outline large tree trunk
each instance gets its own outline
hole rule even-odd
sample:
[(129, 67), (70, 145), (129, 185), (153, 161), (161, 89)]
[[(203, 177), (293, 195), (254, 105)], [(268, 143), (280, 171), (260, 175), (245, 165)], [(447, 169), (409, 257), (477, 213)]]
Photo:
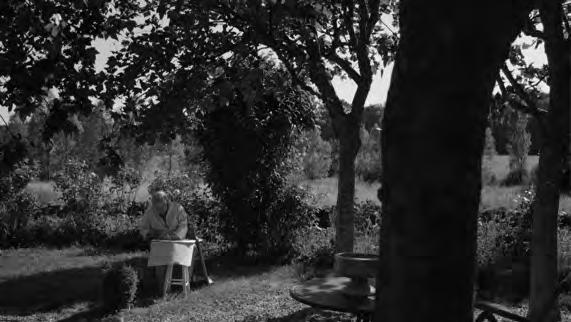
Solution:
[(382, 178), (383, 222), (385, 236), (381, 237), (381, 266), (379, 270), (376, 320), (386, 322), (448, 321), (452, 322), (473, 321), (473, 288), (475, 269), (477, 218), (481, 185), (481, 159), (489, 100), (498, 68), (507, 56), (510, 44), (520, 29), (529, 9), (522, 6), (524, 1), (498, 1), (494, 0), (429, 2), (420, 0), (403, 0), (400, 9), (401, 37), (383, 122), (382, 150), (383, 174)]
[(557, 1), (550, 1), (544, 0), (541, 5), (540, 12), (545, 34), (545, 47), (549, 65), (550, 79), (550, 106), (546, 120), (544, 141), (541, 148), (539, 160), (536, 198), (533, 210), (531, 266), (531, 287), (529, 316), (532, 322), (539, 321), (549, 314), (549, 319), (540, 321), (555, 321), (559, 319), (557, 306), (546, 307), (557, 303), (550, 303), (558, 283), (557, 253), (557, 222), (560, 192), (560, 186), (569, 146), (570, 95), (569, 91), (570, 85), (569, 74), (571, 70), (569, 60), (570, 50), (563, 36), (562, 27), (562, 11), (561, 4)]
[(338, 137), (340, 146), (339, 153), (338, 195), (337, 196), (335, 224), (336, 233), (335, 238), (335, 244), (336, 252), (352, 252), (354, 247), (354, 208), (355, 186), (355, 160), (361, 144), (359, 135), (360, 125), (360, 119), (353, 119), (349, 117), (343, 117), (341, 123)]

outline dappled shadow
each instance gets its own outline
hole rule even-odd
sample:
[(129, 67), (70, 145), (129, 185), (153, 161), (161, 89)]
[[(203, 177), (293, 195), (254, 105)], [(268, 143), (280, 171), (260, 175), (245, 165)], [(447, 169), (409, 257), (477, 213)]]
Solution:
[[(247, 277), (257, 275), (268, 272), (277, 266), (269, 260), (252, 257), (247, 257), (230, 254), (222, 254), (205, 258), (205, 263), (209, 276), (219, 278), (224, 278)], [(195, 263), (194, 274), (198, 277), (202, 276), (202, 266), (199, 260)]]
[[(0, 314), (17, 315), (23, 316), (41, 312), (53, 311), (79, 303), (88, 303), (97, 305), (101, 297), (101, 284), (104, 274), (104, 265), (95, 265), (75, 268), (57, 270), (12, 278), (7, 279), (0, 282)], [(125, 263), (133, 266), (145, 257), (137, 257), (126, 260), (112, 261), (113, 264)]]
[[(102, 291), (101, 287), (104, 274), (104, 265), (92, 265), (83, 267), (63, 269), (0, 280), (0, 315), (24, 316), (58, 310), (80, 303), (89, 303), (90, 311), (80, 313), (66, 320), (70, 321), (85, 318), (100, 317), (102, 313), (99, 307)], [(230, 278), (250, 276), (270, 271), (274, 266), (262, 263), (255, 259), (248, 259), (231, 256), (220, 255), (207, 258), (206, 263), (209, 276), (215, 281)], [(159, 296), (154, 274), (147, 272), (140, 279), (135, 306), (144, 307), (154, 304)], [(147, 257), (143, 255), (125, 260), (111, 261), (114, 265), (123, 263), (137, 268), (139, 275), (146, 266)], [(194, 279), (191, 285), (191, 289), (199, 289), (208, 285), (203, 277), (201, 262), (196, 261), (194, 271)], [(107, 250), (87, 249), (79, 255), (74, 254), (74, 256), (107, 256), (115, 253)], [(180, 297), (181, 288), (173, 286), (172, 290), (167, 299)]]
[(278, 317), (270, 317), (272, 318), (257, 316), (248, 316), (239, 322), (307, 322), (314, 322), (337, 321), (343, 322), (347, 321), (353, 321), (353, 316), (349, 314), (317, 309), (313, 308), (306, 308), (291, 313), (287, 315)]
[(45, 312), (55, 310), (74, 303), (85, 302), (93, 302), (97, 300), (99, 296), (100, 284), (102, 277), (102, 268), (98, 267), (83, 267), (36, 274), (35, 275), (19, 277), (1, 282), (0, 287), (0, 312), (5, 314), (18, 315), (27, 315), (39, 312)]

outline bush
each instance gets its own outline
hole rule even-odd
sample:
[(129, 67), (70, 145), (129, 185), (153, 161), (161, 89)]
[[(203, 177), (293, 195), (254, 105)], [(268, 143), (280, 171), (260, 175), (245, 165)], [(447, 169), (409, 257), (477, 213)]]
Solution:
[(531, 229), (532, 205), (535, 195), (532, 187), (520, 192), (516, 198), (516, 209), (499, 208), (482, 212), (479, 217), (477, 262), (478, 266), (478, 281), (481, 292), (487, 296), (500, 295), (520, 299), (526, 296), (529, 291), (529, 280)]
[(31, 194), (25, 191), (24, 189), (31, 179), (37, 175), (37, 167), (28, 163), (24, 162), (17, 165), (15, 169), (7, 175), (0, 179), (0, 247), (9, 247), (18, 241), (17, 233), (26, 227), (32, 216), (39, 206), (37, 199)]
[(558, 269), (560, 273), (560, 278), (562, 278), (570, 272), (571, 272), (571, 230), (568, 228), (558, 229)]
[(511, 169), (501, 183), (504, 186), (515, 186), (528, 184), (530, 181), (530, 176), (527, 169), (523, 168), (514, 168), (516, 169)]
[(365, 201), (360, 203), (355, 203), (354, 221), (355, 231), (361, 233), (365, 234), (369, 234), (374, 232), (380, 227), (381, 221), (381, 213), (382, 209), (381, 206), (370, 200)]
[(492, 169), (493, 160), (497, 153), (495, 147), (495, 141), (491, 129), (488, 127), (486, 130), (486, 135), (484, 148), (482, 162), (482, 183), (485, 185), (494, 185), (497, 183), (497, 179)]
[(361, 130), (361, 138), (362, 144), (355, 161), (355, 167), (356, 175), (366, 182), (371, 182), (380, 181), (381, 175), (381, 154), (380, 139), (379, 135), (372, 135), (363, 128)]
[(305, 138), (302, 142), (306, 144), (305, 146), (303, 160), (303, 171), (306, 178), (312, 180), (327, 177), (332, 164), (331, 155), (332, 148), (329, 143), (321, 138), (321, 134), (319, 129), (315, 129), (310, 131), (304, 132)]
[(266, 225), (261, 229), (262, 239), (266, 242), (261, 245), (260, 251), (263, 255), (287, 260), (292, 258), (295, 251), (293, 245), (298, 231), (317, 226), (317, 208), (310, 204), (310, 195), (308, 191), (295, 186), (290, 186), (281, 190), (276, 199), (267, 210), (265, 219)]
[(511, 116), (512, 129), (510, 130), (509, 143), (507, 147), (510, 156), (509, 163), (509, 172), (507, 176), (503, 181), (503, 185), (509, 186), (514, 185), (519, 185), (527, 183), (529, 178), (528, 172), (526, 167), (527, 157), (531, 143), (531, 135), (527, 130), (528, 116), (516, 110)]
[(321, 270), (329, 269), (333, 267), (335, 249), (334, 246), (334, 232), (332, 228), (324, 229), (316, 227), (308, 227), (310, 228), (300, 229), (295, 232), (295, 237), (292, 245), (294, 253), (292, 259), (297, 271), (298, 276), (302, 279), (309, 279), (315, 276)]
[(136, 270), (132, 267), (128, 265), (123, 264), (119, 266), (107, 266), (104, 271), (104, 277), (102, 283), (103, 308), (108, 313), (114, 313), (122, 309), (129, 308), (131, 307), (136, 297), (138, 284), (138, 278)]
[[(203, 148), (204, 162), (207, 166), (205, 179), (214, 193), (229, 211), (229, 215), (220, 218), (224, 237), (236, 245), (238, 250), (245, 253), (249, 251), (266, 251), (269, 241), (265, 238), (277, 230), (272, 225), (280, 222), (272, 214), (271, 205), (278, 200), (286, 182), (287, 169), (285, 162), (294, 138), (293, 134), (296, 130), (313, 126), (313, 106), (307, 94), (293, 87), (289, 87), (290, 83), (286, 72), (268, 63), (257, 68), (252, 68), (255, 62), (245, 61), (226, 70), (224, 77), (220, 79), (231, 94), (222, 106), (217, 106), (200, 117), (194, 134)], [(253, 84), (244, 84), (244, 72), (251, 74), (248, 80)], [(256, 91), (245, 92), (241, 89), (249, 86)], [(221, 99), (217, 96), (213, 102), (217, 102)]]

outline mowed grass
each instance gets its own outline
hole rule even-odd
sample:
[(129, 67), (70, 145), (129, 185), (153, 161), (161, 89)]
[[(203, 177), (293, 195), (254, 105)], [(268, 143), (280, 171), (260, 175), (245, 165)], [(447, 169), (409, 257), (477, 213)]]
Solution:
[[(133, 309), (119, 313), (125, 321), (267, 321), (350, 321), (350, 317), (343, 314), (335, 314), (312, 309), (293, 300), (289, 294), (290, 289), (299, 282), (298, 274), (294, 266), (239, 265), (232, 259), (219, 258), (207, 260), (209, 275), (216, 282), (210, 286), (201, 286), (195, 285), (186, 300), (181, 294), (179, 288), (174, 287), (165, 299), (160, 299), (153, 302), (139, 300)], [(112, 253), (86, 248), (71, 248), (56, 250), (42, 248), (24, 249), (3, 250), (0, 259), (0, 321), (78, 321), (91, 318), (90, 312), (96, 312), (100, 302), (102, 275), (104, 262), (130, 262), (146, 257), (142, 252), (122, 253)]]
[(104, 262), (120, 262), (143, 256), (142, 253), (118, 253), (103, 252), (88, 248), (77, 248), (73, 247), (59, 250), (42, 248), (1, 250), (0, 263), (0, 321), (57, 321), (87, 310), (98, 301)]
[[(282, 322), (353, 321), (351, 315), (313, 309), (290, 298), (289, 292), (299, 281), (295, 266), (249, 266), (231, 265), (231, 261), (222, 261), (219, 263), (208, 261), (209, 272), (215, 283), (209, 286), (194, 287), (188, 297), (184, 298), (177, 287), (166, 298), (144, 304), (139, 301), (134, 308), (120, 312), (116, 315), (122, 317), (122, 321), (162, 322), (191, 321), (210, 322), (229, 321), (252, 322)], [(92, 249), (72, 248), (57, 250), (36, 248), (30, 249), (4, 250), (0, 258), (0, 321), (100, 321), (100, 317), (92, 320), (93, 315), (88, 315), (98, 306), (102, 274), (102, 266), (105, 261), (123, 262), (141, 258), (141, 253), (113, 253), (98, 252)], [(508, 304), (509, 309), (524, 316), (528, 306), (525, 302), (514, 306)], [(569, 312), (563, 311), (564, 322), (571, 318)]]

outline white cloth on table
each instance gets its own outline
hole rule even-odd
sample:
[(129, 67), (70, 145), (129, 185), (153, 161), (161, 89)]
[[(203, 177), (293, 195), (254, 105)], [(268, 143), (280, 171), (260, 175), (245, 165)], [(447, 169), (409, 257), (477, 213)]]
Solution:
[(150, 252), (147, 266), (159, 266), (177, 264), (187, 266), (191, 266), (191, 265), (196, 244), (196, 240), (152, 240), (151, 243)]

